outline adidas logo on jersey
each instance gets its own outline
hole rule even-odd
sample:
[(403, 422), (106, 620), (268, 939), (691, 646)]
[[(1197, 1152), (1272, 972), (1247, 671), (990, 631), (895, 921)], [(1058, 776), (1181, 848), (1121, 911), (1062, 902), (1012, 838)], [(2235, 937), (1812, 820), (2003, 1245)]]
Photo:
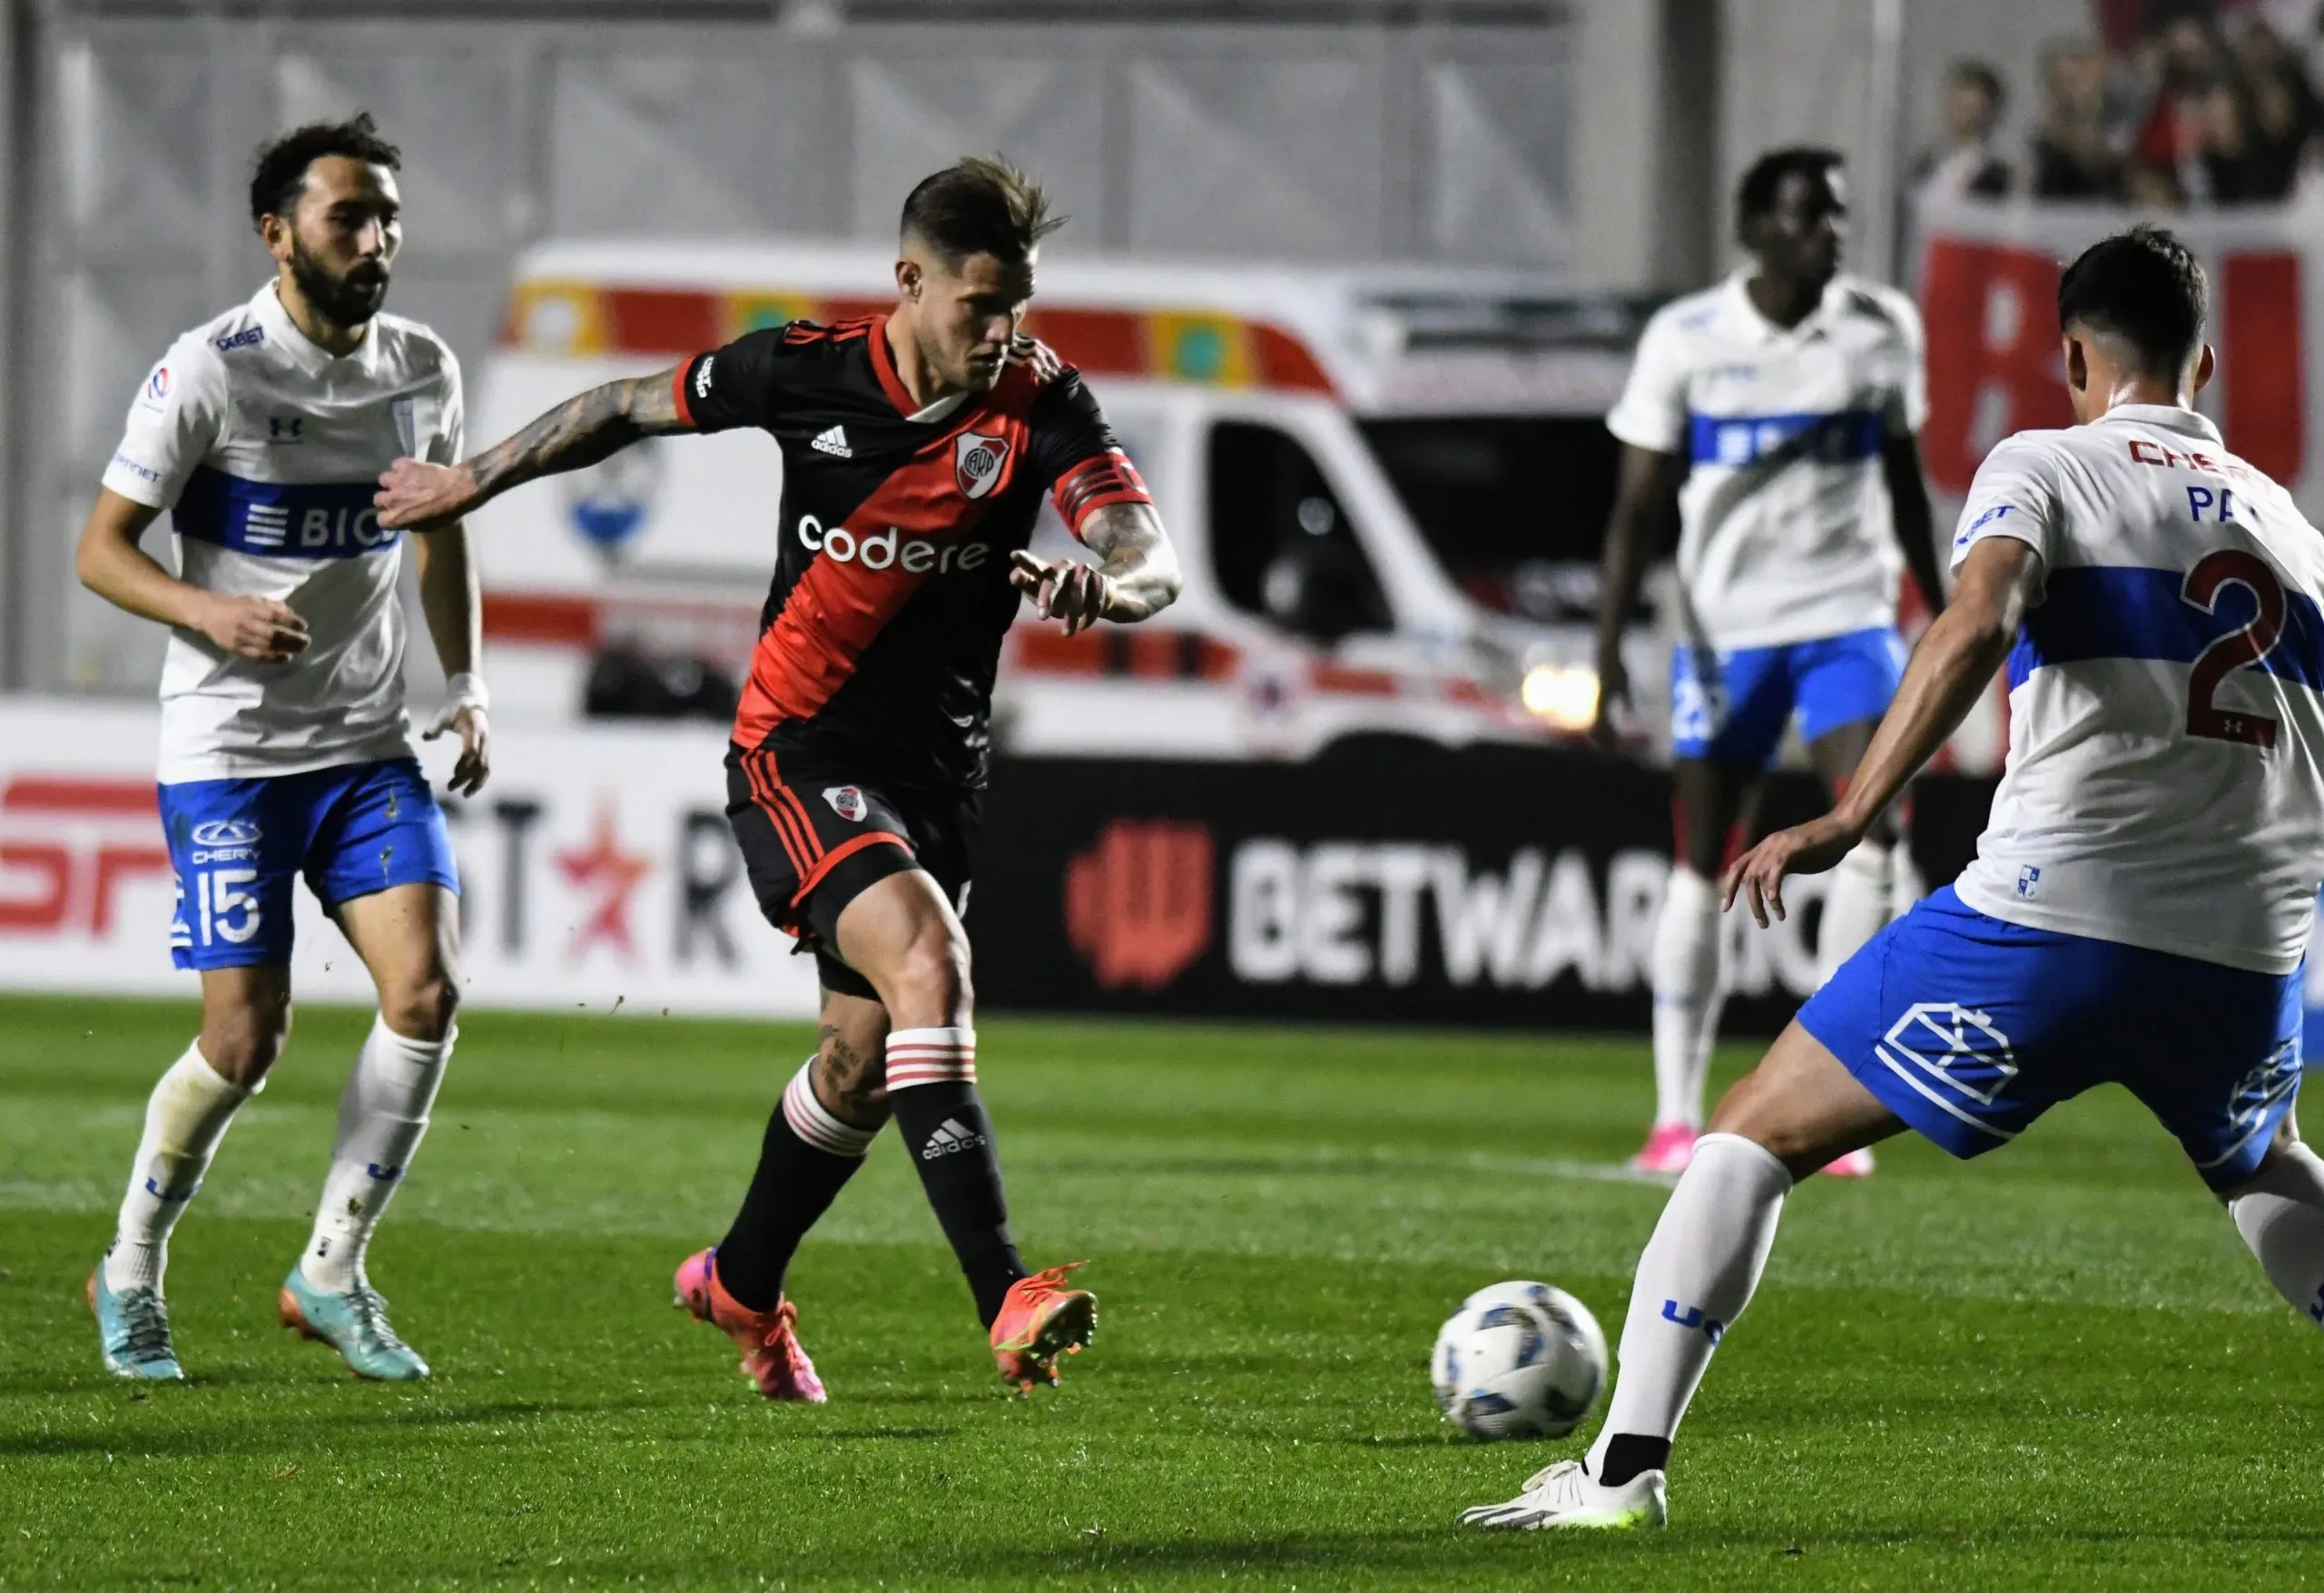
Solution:
[(984, 1136), (969, 1129), (956, 1119), (948, 1117), (932, 1134), (921, 1153), (921, 1160), (932, 1160), (986, 1144)]
[(816, 450), (841, 458), (852, 458), (852, 449), (845, 437), (842, 426), (836, 425), (812, 438), (811, 446)]

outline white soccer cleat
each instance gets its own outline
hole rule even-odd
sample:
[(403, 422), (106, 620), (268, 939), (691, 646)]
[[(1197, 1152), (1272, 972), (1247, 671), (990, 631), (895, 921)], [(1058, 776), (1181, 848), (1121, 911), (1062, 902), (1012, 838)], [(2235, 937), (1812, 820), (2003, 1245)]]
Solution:
[(1511, 1530), (1660, 1529), (1667, 1524), (1666, 1476), (1660, 1470), (1645, 1470), (1620, 1487), (1603, 1487), (1592, 1480), (1581, 1462), (1565, 1460), (1530, 1476), (1521, 1495), (1506, 1503), (1472, 1507), (1459, 1518), (1463, 1524), (1488, 1529)]

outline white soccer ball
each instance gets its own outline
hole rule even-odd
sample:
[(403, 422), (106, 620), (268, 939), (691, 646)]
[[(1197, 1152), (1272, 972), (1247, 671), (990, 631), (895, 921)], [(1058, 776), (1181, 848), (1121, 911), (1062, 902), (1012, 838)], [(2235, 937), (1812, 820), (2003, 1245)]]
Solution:
[(1595, 1403), (1607, 1381), (1608, 1355), (1603, 1332), (1590, 1312), (1571, 1294), (1539, 1282), (1510, 1281), (1473, 1293), (1441, 1328), (1432, 1357), (1432, 1376), (1438, 1408), (1460, 1430), (1479, 1440), (1561, 1436), (1573, 1431)]

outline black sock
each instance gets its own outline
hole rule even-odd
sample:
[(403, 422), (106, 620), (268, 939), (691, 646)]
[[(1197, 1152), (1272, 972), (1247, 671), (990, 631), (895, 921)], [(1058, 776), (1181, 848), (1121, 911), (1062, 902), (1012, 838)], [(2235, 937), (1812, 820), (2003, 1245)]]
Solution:
[(769, 1119), (757, 1167), (731, 1229), (716, 1248), (716, 1277), (736, 1302), (753, 1313), (772, 1309), (781, 1298), (787, 1269), (801, 1240), (829, 1207), (842, 1186), (864, 1163), (863, 1155), (842, 1155), (810, 1145), (792, 1125), (784, 1105), (779, 1105)]
[(1672, 1445), (1670, 1439), (1620, 1433), (1610, 1439), (1600, 1475), (1594, 1480), (1601, 1486), (1620, 1487), (1646, 1470), (1666, 1470)]
[(1009, 1286), (1027, 1273), (1009, 1231), (1001, 1176), (989, 1118), (971, 1081), (947, 1079), (891, 1091), (891, 1105), (903, 1144), (921, 1177), (926, 1195), (955, 1252), (973, 1293), (980, 1320), (989, 1328), (997, 1317)]

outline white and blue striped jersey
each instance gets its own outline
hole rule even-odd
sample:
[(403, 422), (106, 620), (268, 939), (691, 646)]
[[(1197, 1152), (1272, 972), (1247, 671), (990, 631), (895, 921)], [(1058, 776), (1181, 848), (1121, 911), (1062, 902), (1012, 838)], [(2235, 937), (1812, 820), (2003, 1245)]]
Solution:
[(195, 631), (173, 630), (162, 680), (162, 724), (158, 778), (164, 782), (292, 773), (345, 763), (410, 756), (403, 683), (406, 629), (397, 595), (402, 537), (379, 526), (371, 501), (379, 474), (399, 455), (455, 463), (463, 441), (459, 369), (450, 349), (426, 326), (383, 313), (354, 353), (334, 357), (297, 330), (270, 282), (249, 301), (181, 337), (152, 371), (130, 409), (124, 438), (103, 475), (105, 487), (142, 504), (171, 509), (181, 578), (212, 592), (281, 599), (309, 622), (310, 646), (287, 664), (237, 658)]
[(2088, 426), (2013, 436), (1991, 452), (1975, 478), (1953, 546), (1956, 567), (1978, 542), (2000, 536), (2029, 544), (2041, 557), (2043, 587), (2009, 659), (2011, 731), (2006, 766), (1976, 858), (1955, 885), (1960, 899), (1991, 918), (2279, 975), (2298, 968), (2309, 935), (2324, 850), (2324, 542), (2280, 486), (2228, 451), (2207, 418), (2174, 407), (2123, 406)]
[(1817, 310), (1793, 329), (1776, 327), (1749, 301), (1745, 270), (1709, 290), (1676, 300), (1652, 317), (1641, 337), (1626, 388), (1607, 425), (1623, 443), (1683, 457), (1690, 468), (1680, 491), (1681, 536), (1678, 557), (1684, 641), (1718, 652), (1816, 640), (1894, 624), (1896, 582), (1902, 568), (1879, 463), (1885, 439), (1917, 433), (1926, 418), (1923, 329), (1912, 301), (1896, 290), (1846, 276), (1834, 278)]

